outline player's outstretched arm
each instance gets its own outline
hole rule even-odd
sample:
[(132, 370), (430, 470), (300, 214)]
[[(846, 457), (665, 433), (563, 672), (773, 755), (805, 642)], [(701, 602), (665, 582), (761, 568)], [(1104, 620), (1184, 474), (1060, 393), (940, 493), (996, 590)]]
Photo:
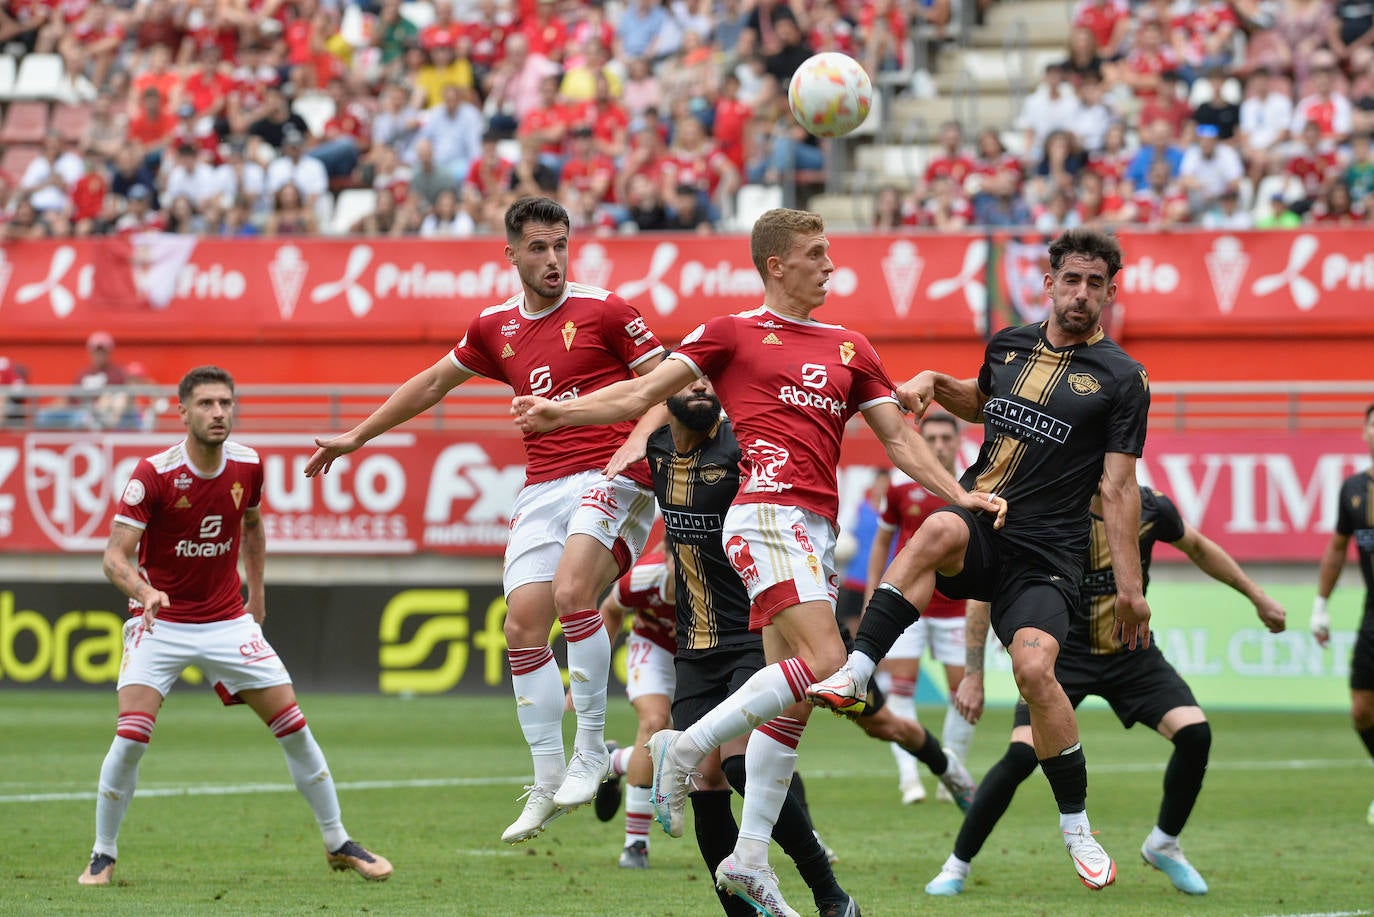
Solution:
[(515, 397), (512, 402), (511, 411), (515, 424), (524, 432), (546, 432), (565, 426), (602, 425), (639, 417), (693, 380), (695, 376), (690, 366), (681, 360), (667, 358), (646, 375), (612, 384), (589, 394), (565, 401), (557, 401), (525, 395)]
[(943, 467), (930, 447), (906, 420), (899, 408), (887, 400), (863, 410), (864, 418), (883, 444), (889, 458), (895, 466), (909, 475), (925, 488), (947, 502), (973, 511), (993, 513), (996, 517), (995, 527), (1000, 528), (1004, 524), (1007, 507), (1006, 501), (997, 495), (965, 491), (952, 474)]
[(1132, 649), (1149, 646), (1150, 634), (1149, 626), (1150, 610), (1144, 595), (1139, 546), (1139, 532), (1141, 507), (1139, 486), (1135, 474), (1136, 457), (1128, 453), (1108, 452), (1105, 457), (1100, 487), (1107, 540), (1117, 587), (1116, 618), (1112, 637), (1119, 637)]
[[(603, 470), (603, 476), (610, 479), (624, 472), (626, 468), (645, 458), (647, 451), (647, 441), (652, 433), (669, 422), (670, 414), (665, 404), (660, 404), (648, 409), (639, 420), (622, 445), (611, 458)], [(634, 370), (637, 376), (646, 376), (666, 359), (661, 356), (637, 366)]]
[(153, 628), (154, 620), (161, 609), (170, 605), (170, 600), (166, 593), (156, 589), (139, 574), (137, 563), (137, 548), (143, 534), (138, 528), (115, 521), (102, 558), (102, 569), (107, 579), (125, 595), (143, 607), (143, 624), (150, 632)]
[(262, 521), (260, 508), (254, 507), (246, 510), (242, 524), (242, 538), (240, 555), (244, 566), (247, 595), (245, 608), (260, 626), (265, 622), (265, 574), (266, 540), (265, 527)]
[(1330, 622), (1326, 604), (1336, 585), (1347, 557), (1350, 536), (1337, 531), (1332, 533), (1319, 564), (1317, 593), (1309, 622), (1309, 629), (1320, 646), (1324, 647), (1328, 644), (1330, 636)]
[(1244, 595), (1251, 601), (1261, 622), (1273, 633), (1282, 632), (1286, 626), (1286, 610), (1246, 575), (1236, 560), (1217, 544), (1189, 524), (1185, 523), (1183, 537), (1172, 544), (1186, 554), (1194, 565), (1214, 579), (1227, 585)]
[(919, 417), (934, 403), (938, 403), (949, 412), (970, 423), (982, 423), (982, 409), (988, 397), (979, 389), (976, 378), (957, 379), (949, 375), (928, 370), (919, 373), (895, 390), (899, 400), (905, 408)]
[(336, 459), (361, 447), (370, 440), (427, 410), (439, 402), (451, 390), (471, 378), (473, 374), (458, 367), (446, 354), (438, 362), (407, 380), (371, 415), (348, 432), (332, 437), (317, 437), (315, 441), (318, 447), (305, 466), (305, 476), (311, 477), (328, 472)]

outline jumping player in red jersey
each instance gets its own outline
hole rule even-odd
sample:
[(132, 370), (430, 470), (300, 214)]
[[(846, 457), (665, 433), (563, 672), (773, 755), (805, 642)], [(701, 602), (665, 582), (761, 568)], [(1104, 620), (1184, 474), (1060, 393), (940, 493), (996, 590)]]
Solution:
[(681, 347), (649, 375), (565, 402), (523, 395), (511, 404), (518, 426), (531, 433), (564, 426), (609, 423), (641, 415), (700, 376), (708, 376), (736, 429), (747, 477), (724, 521), (725, 548), (752, 602), (750, 628), (762, 632), (768, 664), (718, 707), (682, 733), (666, 729), (652, 738), (655, 815), (671, 836), (680, 836), (692, 769), (710, 751), (731, 738), (751, 733), (746, 754), (747, 786), (737, 846), (716, 870), (717, 883), (769, 914), (791, 915), (767, 860), (769, 838), (795, 764), (797, 746), (809, 712), (803, 693), (813, 674), (834, 672), (844, 660), (844, 646), (833, 616), (837, 579), (833, 556), (838, 505), (836, 474), (841, 439), (848, 419), (861, 411), (895, 465), (948, 501), (975, 513), (989, 511), (1004, 519), (1007, 504), (999, 498), (964, 491), (902, 417), (888, 374), (864, 335), (813, 320), (810, 315), (824, 303), (834, 268), (821, 217), (800, 210), (774, 209), (761, 216), (751, 232), (751, 256), (765, 284), (761, 308), (711, 320), (687, 336)]
[[(121, 495), (103, 561), (104, 575), (128, 597), (132, 616), (123, 628), (124, 652), (118, 682), (118, 719), (116, 737), (102, 764), (96, 810), (96, 839), (88, 867), (77, 878), (81, 885), (110, 885), (114, 873), (119, 828), (136, 787), (139, 762), (147, 748), (160, 706), (184, 667), (195, 664), (205, 672), (226, 705), (245, 702), (267, 724), (283, 748), (294, 783), (310, 805), (323, 835), (329, 865), (338, 870), (352, 868), (368, 880), (387, 880), (392, 864), (351, 839), (343, 826), (334, 784), (323, 754), (298, 707), (289, 674), (263, 635), (266, 538), (259, 509), (263, 484), (263, 470), (255, 451), (228, 440), (235, 412), (234, 381), (224, 369), (206, 365), (189, 371), (179, 384), (179, 412), (189, 434), (183, 442), (139, 462)], [(241, 552), (247, 577), (248, 599), (241, 597), (237, 566)]]
[[(629, 569), (642, 550), (652, 521), (653, 501), (648, 466), (642, 461), (647, 435), (667, 420), (667, 409), (659, 408), (637, 425), (623, 422), (610, 431), (572, 430), (550, 436), (532, 432), (524, 437), (528, 478), (511, 512), (512, 525), (502, 577), (509, 611), (504, 623), (518, 719), (533, 757), (535, 779), (520, 817), (502, 833), (505, 842), (518, 843), (538, 835), (554, 818), (592, 801), (610, 766), (604, 731), (610, 645), (597, 602), (614, 580)], [(337, 459), (438, 403), (449, 391), (476, 375), (506, 382), (519, 394), (572, 400), (654, 368), (661, 362), (663, 349), (636, 309), (615, 294), (567, 280), (570, 218), (563, 206), (546, 198), (524, 198), (505, 212), (506, 257), (519, 273), (523, 291), (502, 304), (483, 310), (452, 351), (407, 381), (373, 414), (347, 433), (315, 440), (319, 447), (305, 467), (307, 477), (326, 472)], [(564, 706), (563, 682), (548, 641), (557, 616), (567, 642), (572, 698), (578, 722), (574, 753), (565, 766), (561, 725)]]
[[(890, 683), (882, 685), (887, 698), (887, 705), (899, 716), (916, 721), (915, 691), (919, 679), (921, 659), (928, 647), (932, 656), (944, 666), (949, 703), (940, 734), (946, 752), (962, 762), (967, 760), (974, 727), (956, 709), (955, 697), (964, 673), (966, 601), (946, 598), (937, 591), (919, 620), (905, 630), (880, 666), (879, 677), (885, 674)], [(946, 504), (940, 499), (904, 476), (889, 485), (880, 508), (879, 524), (870, 551), (865, 595), (869, 597), (879, 584), (891, 554), (894, 537), (900, 546), (912, 537), (926, 517)], [(919, 422), (920, 433), (942, 465), (953, 475), (960, 441), (958, 420), (948, 413), (929, 413)], [(923, 800), (926, 794), (917, 769), (917, 759), (897, 743), (890, 744), (898, 766), (902, 803), (909, 804)], [(937, 800), (955, 801), (943, 783), (937, 789)]]

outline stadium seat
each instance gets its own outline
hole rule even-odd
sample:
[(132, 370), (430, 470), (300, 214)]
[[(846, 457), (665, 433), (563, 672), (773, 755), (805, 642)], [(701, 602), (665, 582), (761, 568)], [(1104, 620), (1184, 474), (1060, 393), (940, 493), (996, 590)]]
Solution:
[(783, 191), (781, 187), (756, 184), (744, 184), (736, 194), (734, 221), (731, 229), (740, 232), (749, 232), (758, 218), (767, 210), (783, 207)]
[(66, 78), (63, 61), (60, 55), (31, 53), (25, 56), (19, 64), (12, 96), (19, 99), (46, 99), (53, 100), (62, 99), (70, 89), (70, 85)]
[(354, 48), (364, 48), (370, 44), (369, 28), (366, 15), (358, 4), (350, 3), (344, 9), (340, 23), (340, 34), (349, 45)]
[(296, 98), (292, 104), (292, 111), (306, 121), (311, 135), (317, 138), (322, 135), (326, 124), (335, 112), (335, 102), (330, 96), (320, 93), (306, 93)]
[(0, 156), (0, 170), (12, 177), (16, 183), (22, 178), (27, 167), (32, 160), (41, 154), (41, 147), (28, 145), (13, 145), (5, 148), (4, 152)]
[(368, 187), (342, 190), (336, 198), (332, 219), (327, 233), (331, 235), (345, 235), (356, 221), (372, 213), (376, 208), (376, 192)]
[(47, 133), (48, 125), (48, 107), (46, 102), (38, 101), (14, 101), (8, 105), (0, 130), (0, 143), (11, 144), (41, 143)]
[(12, 95), (16, 78), (17, 70), (16, 58), (6, 54), (0, 56), (0, 99), (7, 99)]
[(77, 141), (83, 137), (92, 117), (91, 110), (88, 105), (78, 104), (59, 104), (54, 107), (50, 124), (51, 129), (60, 135), (63, 139)]
[(412, 2), (403, 2), (400, 7), (400, 15), (415, 25), (417, 29), (422, 30), (434, 22), (435, 18), (435, 11), (433, 5), (425, 0), (412, 0)]

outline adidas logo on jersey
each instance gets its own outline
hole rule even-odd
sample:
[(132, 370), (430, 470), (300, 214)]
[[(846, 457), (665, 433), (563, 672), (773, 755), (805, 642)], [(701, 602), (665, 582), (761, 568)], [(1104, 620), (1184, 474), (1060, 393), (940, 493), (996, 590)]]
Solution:
[(762, 344), (773, 345), (781, 345), (782, 342), (775, 333), (771, 332), (762, 339)]
[(504, 347), (500, 354), (501, 359), (508, 359), (516, 355), (509, 342)]
[(184, 495), (175, 503), (174, 508), (179, 509), (186, 509), (192, 507), (190, 502)]

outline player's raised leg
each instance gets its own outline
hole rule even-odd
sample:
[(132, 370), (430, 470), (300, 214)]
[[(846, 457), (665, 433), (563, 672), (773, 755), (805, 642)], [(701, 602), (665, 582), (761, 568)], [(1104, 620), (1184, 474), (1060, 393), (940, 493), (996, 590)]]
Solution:
[(327, 862), (335, 870), (352, 869), (368, 881), (384, 881), (393, 873), (392, 864), (383, 857), (370, 851), (351, 838), (343, 825), (335, 785), (326, 760), (297, 703), (293, 688), (288, 684), (266, 688), (241, 690), (238, 694), (268, 726), (284, 752), (294, 784), (310, 806), (318, 824), (325, 844)]

